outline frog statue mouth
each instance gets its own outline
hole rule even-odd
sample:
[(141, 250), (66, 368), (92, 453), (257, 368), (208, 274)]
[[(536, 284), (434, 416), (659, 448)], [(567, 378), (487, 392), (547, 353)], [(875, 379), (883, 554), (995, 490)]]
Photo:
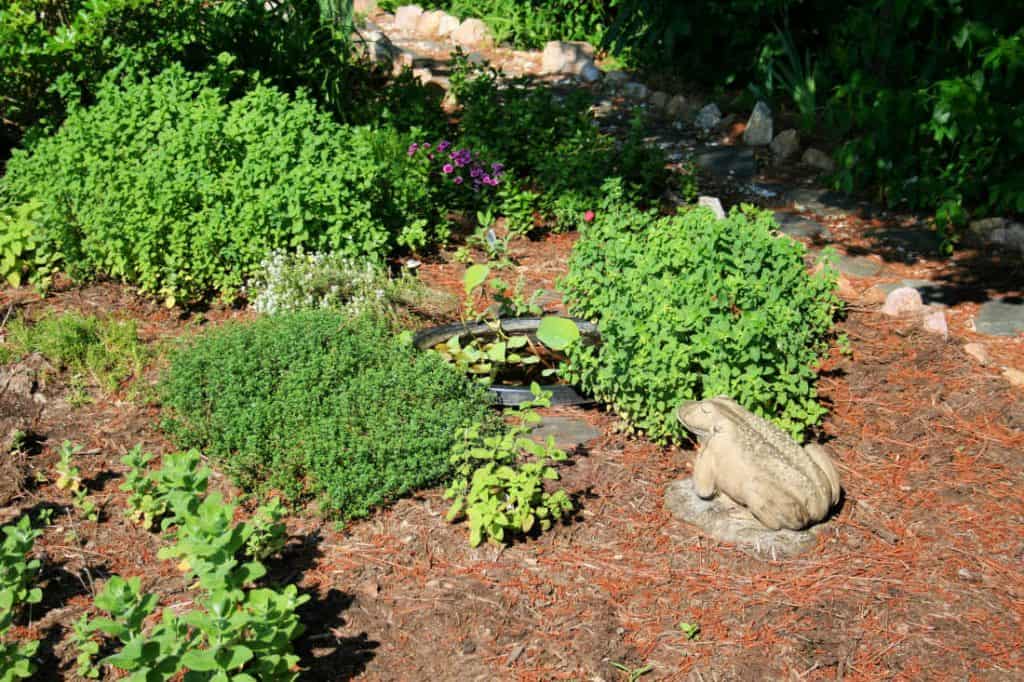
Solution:
[(703, 428), (692, 424), (688, 421), (688, 417), (693, 414), (694, 410), (700, 409), (699, 405), (700, 401), (692, 400), (687, 400), (680, 404), (676, 411), (676, 416), (679, 422), (699, 439), (705, 439), (711, 432), (711, 428)]

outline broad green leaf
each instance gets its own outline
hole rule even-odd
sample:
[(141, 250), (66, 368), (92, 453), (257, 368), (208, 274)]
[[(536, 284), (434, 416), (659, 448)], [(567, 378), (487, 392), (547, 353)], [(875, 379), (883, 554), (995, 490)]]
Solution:
[(580, 332), (575, 322), (566, 318), (555, 316), (546, 316), (541, 321), (537, 330), (537, 338), (548, 347), (554, 350), (563, 350), (580, 338)]
[(483, 284), (491, 270), (487, 265), (475, 264), (467, 268), (464, 278), (464, 288), (467, 295)]

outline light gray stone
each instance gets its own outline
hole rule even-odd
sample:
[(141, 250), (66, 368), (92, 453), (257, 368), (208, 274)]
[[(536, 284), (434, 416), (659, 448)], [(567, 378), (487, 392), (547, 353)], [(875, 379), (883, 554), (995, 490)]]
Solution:
[(900, 316), (914, 314), (919, 314), (925, 310), (924, 305), (920, 294), (916, 289), (909, 287), (899, 287), (888, 294), (881, 310), (882, 313), (891, 316)]
[(1004, 367), (1002, 370), (1002, 376), (1012, 385), (1019, 388), (1024, 388), (1024, 371), (1010, 367)]
[(979, 343), (968, 343), (964, 345), (964, 352), (972, 357), (983, 366), (987, 366), (991, 363), (991, 359), (985, 346)]
[(771, 110), (765, 102), (757, 101), (749, 118), (743, 134), (743, 142), (749, 146), (766, 146), (772, 143), (773, 135), (773, 120)]
[(869, 258), (861, 256), (851, 256), (843, 255), (838, 258), (838, 267), (841, 273), (848, 276), (860, 278), (873, 277), (879, 274), (882, 270), (882, 265)]
[(593, 83), (599, 81), (602, 77), (602, 72), (593, 61), (590, 61), (582, 67), (578, 75), (579, 80), (588, 83)]
[(661, 113), (665, 113), (669, 100), (669, 95), (662, 91), (654, 91), (650, 96), (648, 101), (652, 108), (656, 109)]
[(706, 131), (710, 130), (717, 126), (722, 121), (722, 114), (716, 103), (710, 103), (702, 108), (697, 114), (694, 121), (696, 126)]
[(361, 46), (361, 50), (364, 56), (370, 61), (381, 66), (386, 69), (390, 69), (394, 62), (400, 51), (383, 32), (374, 30), (365, 32), (362, 36), (363, 42)]
[(411, 32), (415, 32), (420, 18), (423, 13), (423, 9), (417, 5), (406, 5), (397, 8), (395, 11), (395, 17), (394, 24), (397, 29)]
[(417, 21), (416, 26), (416, 33), (424, 37), (431, 38), (437, 38), (440, 34), (439, 30), (442, 18), (447, 15), (441, 10), (434, 10), (432, 11), (424, 12)]
[(444, 16), (440, 19), (437, 32), (439, 37), (449, 37), (460, 27), (460, 20), (456, 17), (444, 13)]
[(770, 147), (775, 158), (779, 161), (785, 161), (797, 154), (800, 148), (800, 137), (798, 131), (794, 129), (789, 129), (779, 133), (772, 141)]
[(541, 423), (531, 431), (530, 438), (538, 442), (545, 442), (549, 435), (554, 437), (556, 445), (563, 449), (569, 449), (586, 444), (600, 437), (602, 432), (583, 420), (566, 417), (544, 417)]
[(832, 173), (835, 169), (835, 164), (831, 157), (820, 150), (813, 148), (808, 148), (804, 153), (802, 157), (802, 162), (807, 165), (827, 173)]
[(619, 70), (614, 70), (606, 73), (605, 78), (605, 82), (611, 87), (617, 88), (622, 86), (631, 80), (631, 76), (627, 72)]
[(354, 0), (353, 7), (354, 12), (363, 15), (369, 15), (376, 11), (378, 4), (378, 0)]
[(922, 302), (926, 305), (938, 308), (945, 308), (950, 304), (956, 302), (956, 293), (948, 287), (930, 280), (916, 279), (904, 279), (897, 282), (888, 282), (879, 284), (871, 288), (881, 293), (880, 297), (872, 293), (873, 298), (884, 300), (886, 296), (897, 289), (906, 287), (914, 289), (920, 294)]
[(1024, 332), (1024, 299), (1012, 299), (996, 300), (987, 302), (980, 307), (974, 323), (976, 332), (983, 334), (997, 336), (1016, 336)]
[(922, 321), (922, 325), (925, 331), (941, 335), (944, 339), (948, 339), (949, 332), (945, 314), (942, 310), (933, 310), (926, 313)]
[(826, 228), (817, 222), (797, 214), (776, 212), (774, 216), (779, 225), (778, 231), (791, 237), (804, 238), (812, 238), (818, 236), (824, 236), (827, 232)]
[(581, 41), (551, 41), (546, 44), (541, 56), (542, 60), (541, 69), (541, 74), (564, 74), (579, 75), (585, 66), (593, 63), (594, 47), (588, 43)]
[(701, 196), (698, 200), (698, 206), (709, 208), (715, 215), (719, 219), (726, 219), (726, 214), (722, 205), (719, 199), (715, 197), (705, 196)]
[(453, 32), (452, 39), (457, 43), (472, 48), (482, 48), (493, 47), (494, 41), (485, 23), (479, 19), (473, 18), (467, 18), (460, 25), (458, 29)]
[(1024, 224), (997, 217), (973, 221), (969, 224), (969, 232), (973, 242), (984, 244), (995, 244), (1018, 250), (1024, 255)]
[(666, 108), (666, 113), (669, 118), (676, 120), (683, 119), (691, 112), (692, 106), (685, 96), (681, 95), (675, 95), (670, 99)]
[(693, 480), (696, 493), (706, 499), (722, 494), (747, 508), (762, 525), (773, 530), (800, 530), (825, 519), (839, 499), (841, 490), (839, 476), (829, 454), (821, 446), (812, 443), (802, 447), (779, 427), (744, 408), (725, 395), (699, 401), (686, 401), (675, 411), (679, 422), (696, 436), (701, 446), (694, 468)]
[(795, 556), (814, 548), (821, 525), (803, 531), (781, 530), (774, 531), (765, 527), (746, 509), (721, 495), (706, 500), (697, 494), (692, 478), (671, 482), (666, 486), (665, 499), (666, 509), (675, 517), (700, 529), (713, 539), (735, 545), (749, 555), (762, 560), (777, 560)]
[(622, 86), (622, 92), (624, 96), (637, 101), (643, 101), (647, 99), (649, 92), (647, 86), (642, 83), (634, 81), (630, 81)]

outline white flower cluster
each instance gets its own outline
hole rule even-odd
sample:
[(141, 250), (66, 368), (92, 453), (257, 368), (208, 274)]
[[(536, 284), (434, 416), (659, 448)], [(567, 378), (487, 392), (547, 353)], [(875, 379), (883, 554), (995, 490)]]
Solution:
[(371, 261), (353, 259), (332, 253), (312, 253), (275, 251), (261, 263), (260, 270), (246, 288), (253, 306), (260, 313), (273, 314), (304, 309), (334, 309), (354, 317), (368, 310), (380, 310), (389, 305), (388, 294), (391, 285), (383, 268)]

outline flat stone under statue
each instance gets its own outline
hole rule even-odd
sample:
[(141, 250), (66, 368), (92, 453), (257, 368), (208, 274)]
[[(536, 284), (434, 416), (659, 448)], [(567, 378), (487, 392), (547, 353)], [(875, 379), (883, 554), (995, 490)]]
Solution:
[(684, 481), (672, 484), (666, 494), (667, 506), (680, 517), (703, 528), (715, 538), (742, 544), (781, 544), (772, 553), (790, 554), (813, 544), (813, 535), (799, 532), (825, 519), (839, 499), (841, 490), (838, 473), (828, 453), (816, 443), (801, 447), (777, 426), (750, 412), (728, 397), (721, 396), (701, 401), (689, 401), (678, 408), (677, 417), (684, 426), (696, 435), (701, 446), (695, 465), (692, 482)]

